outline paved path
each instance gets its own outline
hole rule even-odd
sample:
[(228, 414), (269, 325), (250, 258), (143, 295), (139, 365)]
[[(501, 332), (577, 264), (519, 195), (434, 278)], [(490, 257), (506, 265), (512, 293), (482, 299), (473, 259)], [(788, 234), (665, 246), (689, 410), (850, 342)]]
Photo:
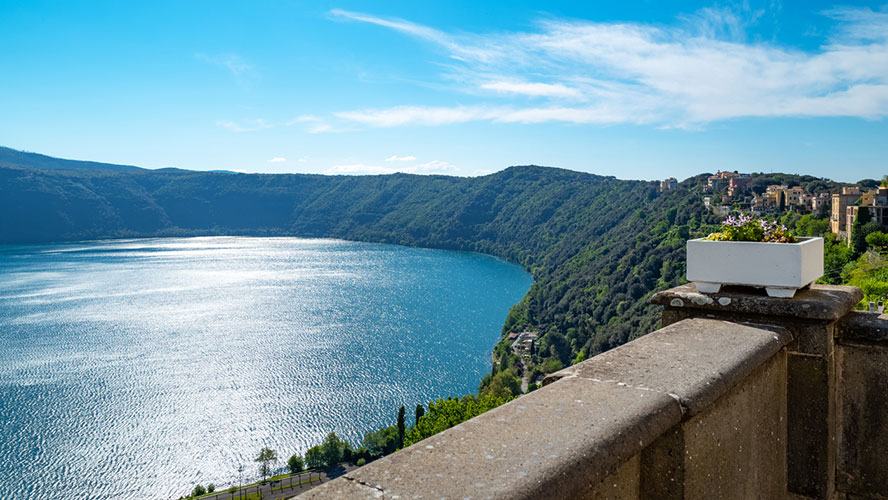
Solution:
[(245, 498), (255, 498), (258, 492), (262, 492), (262, 500), (282, 500), (292, 498), (312, 488), (339, 476), (357, 467), (350, 465), (343, 465), (325, 472), (310, 471), (305, 472), (275, 481), (269, 481), (263, 484), (253, 485), (244, 487), (238, 492), (231, 493), (226, 490), (218, 491), (213, 494), (200, 497), (200, 500), (236, 500), (240, 497)]

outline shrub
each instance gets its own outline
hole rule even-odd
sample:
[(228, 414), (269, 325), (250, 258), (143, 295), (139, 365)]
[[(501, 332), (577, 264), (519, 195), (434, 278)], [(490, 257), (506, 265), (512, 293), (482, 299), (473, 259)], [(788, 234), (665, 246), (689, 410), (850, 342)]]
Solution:
[(357, 461), (356, 465), (359, 467), (363, 466), (366, 464), (366, 460), (363, 458), (359, 458)]
[(888, 234), (884, 233), (880, 231), (875, 231), (867, 235), (865, 239), (867, 243), (870, 247), (888, 247)]
[(297, 455), (292, 455), (288, 461), (288, 468), (292, 474), (298, 473), (304, 470), (304, 462), (301, 456)]
[(192, 497), (197, 497), (205, 494), (206, 490), (203, 486), (198, 484), (199, 485), (196, 485), (192, 492)]

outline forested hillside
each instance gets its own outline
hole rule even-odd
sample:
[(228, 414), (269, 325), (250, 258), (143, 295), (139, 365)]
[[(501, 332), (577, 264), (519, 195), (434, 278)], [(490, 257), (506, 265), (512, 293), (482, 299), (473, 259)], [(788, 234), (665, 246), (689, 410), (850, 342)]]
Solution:
[(36, 168), (50, 170), (88, 170), (99, 171), (144, 170), (138, 167), (95, 162), (64, 159), (29, 152), (21, 151), (10, 148), (0, 146), (0, 167), (9, 167)]
[(473, 178), (395, 174), (382, 176), (238, 175), (182, 171), (54, 170), (0, 167), (0, 243), (19, 243), (138, 236), (229, 234), (329, 237), (491, 253), (522, 265), (532, 272), (536, 281), (523, 301), (511, 311), (504, 330), (532, 328), (544, 333), (542, 355), (568, 365), (581, 350), (589, 356), (655, 329), (659, 312), (646, 301), (651, 292), (680, 283), (684, 275), (684, 241), (704, 224), (716, 222), (704, 211), (695, 179), (688, 180), (677, 189), (661, 194), (653, 182), (628, 181), (552, 168), (527, 166), (510, 168), (488, 176)]

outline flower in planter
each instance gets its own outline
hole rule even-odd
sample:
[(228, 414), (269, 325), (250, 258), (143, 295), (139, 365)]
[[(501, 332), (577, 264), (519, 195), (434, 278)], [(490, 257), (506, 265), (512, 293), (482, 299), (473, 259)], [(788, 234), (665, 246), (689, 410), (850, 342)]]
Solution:
[(741, 214), (737, 217), (728, 216), (722, 224), (722, 231), (710, 234), (705, 240), (718, 241), (741, 241), (764, 242), (793, 243), (797, 241), (784, 225), (762, 219), (753, 219), (750, 215)]

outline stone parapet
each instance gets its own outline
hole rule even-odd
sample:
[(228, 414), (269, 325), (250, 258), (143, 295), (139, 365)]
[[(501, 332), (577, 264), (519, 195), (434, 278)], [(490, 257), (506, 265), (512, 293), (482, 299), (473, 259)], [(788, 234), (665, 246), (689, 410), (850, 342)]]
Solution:
[[(623, 496), (638, 498), (643, 491), (660, 489), (674, 473), (685, 474), (690, 464), (672, 462), (677, 458), (663, 448), (671, 442), (668, 433), (676, 434), (682, 442), (699, 438), (688, 450), (691, 457), (704, 455), (701, 445), (711, 433), (725, 432), (746, 443), (746, 450), (755, 449), (752, 437), (733, 432), (737, 425), (722, 425), (728, 420), (747, 421), (749, 405), (725, 405), (719, 417), (709, 417), (705, 424), (695, 423), (698, 432), (684, 432), (679, 426), (717, 406), (713, 403), (740, 385), (774, 358), (792, 337), (780, 327), (747, 325), (708, 319), (694, 319), (675, 324), (553, 375), (540, 389), (464, 423), (303, 494), (301, 498), (507, 498), (511, 499), (556, 498), (566, 499)], [(721, 474), (736, 477), (736, 470)], [(781, 415), (779, 408), (768, 415)]]
[(769, 323), (781, 318), (794, 323), (800, 320), (835, 321), (845, 316), (863, 297), (862, 291), (855, 287), (828, 285), (814, 285), (798, 291), (793, 299), (769, 298), (764, 291), (745, 287), (724, 286), (719, 293), (711, 294), (698, 293), (693, 284), (689, 283), (674, 288), (656, 293), (650, 302), (675, 310), (695, 310), (701, 312), (722, 315), (735, 315), (742, 320), (751, 321), (755, 318), (770, 318)]
[(546, 377), (542, 388), (500, 407), (303, 494), (304, 498), (473, 498), (530, 499), (534, 498), (703, 499), (791, 498), (796, 499), (888, 499), (888, 461), (883, 458), (888, 445), (888, 316), (851, 311), (863, 296), (857, 288), (815, 285), (798, 292), (793, 299), (770, 298), (756, 290), (726, 287), (718, 294), (700, 294), (692, 284), (657, 293), (651, 301), (664, 306), (660, 330)]
[(852, 311), (838, 323), (838, 338), (839, 342), (857, 342), (861, 341), (876, 342), (888, 342), (888, 314), (879, 314), (870, 312), (858, 311)]
[(680, 402), (684, 417), (690, 417), (699, 413), (792, 341), (792, 336), (784, 328), (768, 325), (742, 324), (712, 319), (697, 318), (684, 321), (665, 327), (642, 338), (550, 375), (543, 382), (544, 386), (559, 379), (575, 377), (645, 388), (670, 395)]

